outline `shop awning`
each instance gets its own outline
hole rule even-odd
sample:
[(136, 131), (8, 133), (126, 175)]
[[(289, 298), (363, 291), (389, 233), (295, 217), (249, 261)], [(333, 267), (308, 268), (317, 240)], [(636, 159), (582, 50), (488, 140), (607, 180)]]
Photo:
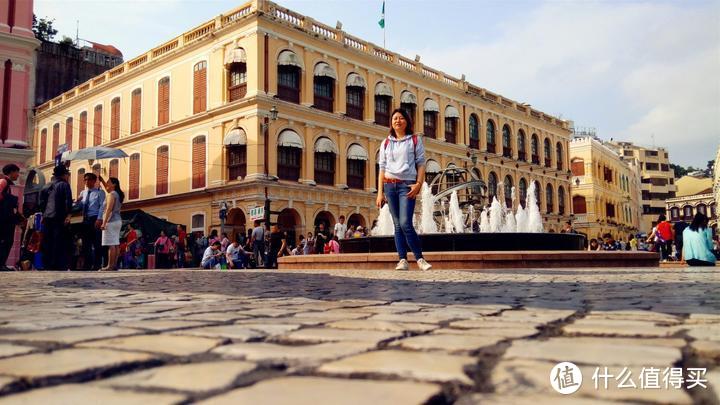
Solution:
[(352, 144), (348, 150), (348, 154), (347, 159), (356, 160), (368, 160), (368, 152), (361, 145), (357, 144)]
[(435, 112), (439, 112), (439, 106), (437, 102), (432, 99), (429, 98), (424, 101), (423, 110), (426, 111)]
[(366, 88), (366, 84), (364, 79), (363, 77), (356, 73), (350, 73), (347, 78), (347, 82), (346, 86), (350, 86)]
[(401, 103), (412, 104), (417, 104), (417, 99), (415, 95), (411, 92), (406, 90), (401, 93)]
[(445, 110), (445, 118), (459, 118), (459, 111), (454, 106), (448, 105)]
[(278, 141), (278, 146), (286, 147), (303, 148), (303, 144), (302, 139), (299, 134), (294, 131), (290, 129), (286, 129), (279, 134)]
[(247, 59), (245, 50), (242, 48), (236, 48), (229, 50), (226, 54), (224, 63), (227, 65), (234, 63), (246, 63)]
[(389, 85), (383, 82), (379, 82), (376, 86), (375, 91), (375, 95), (380, 96), (386, 96), (393, 97), (393, 93), (392, 90)]
[(337, 80), (337, 76), (336, 76), (335, 72), (330, 65), (324, 62), (319, 62), (315, 67), (314, 72), (314, 76), (329, 77), (333, 79)]
[(247, 137), (245, 131), (241, 128), (234, 128), (228, 132), (225, 137), (223, 143), (225, 146), (234, 145), (247, 145)]
[(300, 59), (294, 52), (287, 50), (280, 52), (278, 59), (278, 65), (285, 66), (295, 66), (303, 69), (303, 65)]
[(331, 153), (338, 154), (338, 150), (336, 146), (332, 140), (326, 137), (319, 137), (315, 143), (314, 148), (314, 152), (319, 153)]

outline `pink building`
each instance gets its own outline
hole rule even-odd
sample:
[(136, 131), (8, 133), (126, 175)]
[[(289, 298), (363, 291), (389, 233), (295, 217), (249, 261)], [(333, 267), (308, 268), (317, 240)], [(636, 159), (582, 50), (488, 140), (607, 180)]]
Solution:
[[(40, 43), (34, 36), (32, 30), (33, 0), (0, 0), (0, 168), (9, 163), (16, 163), (23, 171), (18, 185), (13, 189), (13, 193), (22, 198), (28, 163), (33, 154), (28, 140), (33, 138), (28, 135), (32, 114), (32, 107), (31, 103), (34, 85), (34, 52)], [(14, 264), (18, 258), (19, 244), (19, 232), (18, 230), (13, 250), (7, 263)]]

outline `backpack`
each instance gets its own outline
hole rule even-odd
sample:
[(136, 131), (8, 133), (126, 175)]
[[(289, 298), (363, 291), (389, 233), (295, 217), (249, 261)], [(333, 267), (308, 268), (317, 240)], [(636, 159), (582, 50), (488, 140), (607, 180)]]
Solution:
[(670, 223), (666, 221), (664, 221), (657, 225), (657, 234), (663, 241), (667, 241), (672, 240), (672, 232)]

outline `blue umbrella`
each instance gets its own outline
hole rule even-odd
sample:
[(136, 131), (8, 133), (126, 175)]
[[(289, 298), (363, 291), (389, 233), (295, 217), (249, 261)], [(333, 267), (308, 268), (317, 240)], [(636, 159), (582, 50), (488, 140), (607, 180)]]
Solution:
[(97, 160), (115, 158), (124, 158), (129, 156), (125, 152), (119, 149), (100, 146), (96, 146), (63, 153), (61, 160), (63, 161), (84, 160)]

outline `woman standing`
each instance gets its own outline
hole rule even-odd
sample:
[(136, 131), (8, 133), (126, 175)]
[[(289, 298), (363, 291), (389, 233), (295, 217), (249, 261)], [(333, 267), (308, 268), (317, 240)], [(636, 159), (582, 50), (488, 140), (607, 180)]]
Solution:
[(420, 193), (425, 176), (425, 151), (421, 138), (413, 133), (412, 121), (407, 113), (402, 109), (395, 109), (391, 116), (391, 132), (381, 146), (379, 158), (378, 193), (376, 204), (378, 208), (382, 208), (383, 198), (387, 201), (393, 219), (395, 244), (400, 259), (395, 270), (408, 270), (407, 253), (407, 247), (410, 247), (421, 270), (428, 270), (432, 267), (423, 257), (419, 238), (413, 226), (413, 218), (416, 200), (416, 196)]
[(119, 180), (114, 177), (110, 177), (108, 183), (100, 176), (100, 180), (108, 195), (106, 199), (106, 207), (103, 216), (103, 221), (101, 226), (102, 232), (102, 246), (109, 246), (108, 261), (107, 266), (100, 269), (102, 271), (112, 271), (117, 270), (118, 248), (122, 223), (120, 212), (121, 207), (124, 200), (124, 194), (120, 186)]
[(708, 226), (708, 217), (701, 213), (697, 213), (694, 218), (690, 226), (683, 231), (683, 252), (684, 258), (688, 265), (693, 266), (715, 266), (716, 258), (712, 251), (713, 245), (712, 232)]
[(163, 269), (169, 268), (170, 247), (172, 243), (170, 239), (167, 236), (164, 230), (161, 230), (159, 236), (154, 243), (155, 248), (155, 252), (157, 267)]

